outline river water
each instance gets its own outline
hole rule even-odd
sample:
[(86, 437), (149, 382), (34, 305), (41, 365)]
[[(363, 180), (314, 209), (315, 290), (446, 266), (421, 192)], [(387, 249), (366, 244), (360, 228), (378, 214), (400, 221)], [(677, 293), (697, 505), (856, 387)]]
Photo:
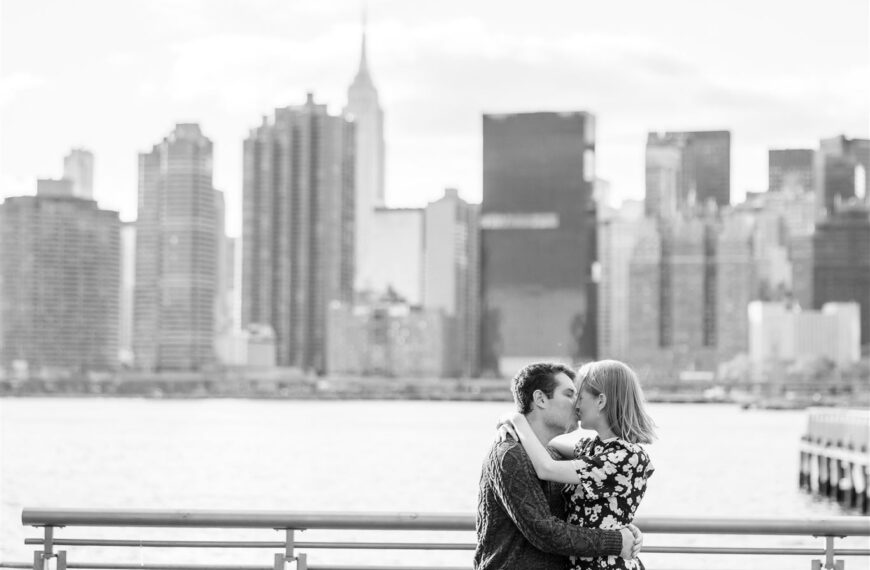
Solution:
[[(216, 400), (74, 399), (0, 399), (0, 561), (30, 561), (34, 547), (22, 545), (24, 537), (38, 534), (19, 523), (22, 507), (51, 507), (354, 511), (475, 512), (480, 464), (493, 438), (495, 419), (511, 405), (489, 402)], [(731, 405), (652, 405), (651, 412), (659, 426), (660, 440), (648, 447), (656, 470), (637, 516), (821, 517), (847, 515), (833, 504), (815, 500), (798, 490), (798, 442), (807, 424), (804, 411), (745, 411)], [(271, 564), (271, 552), (186, 551), (162, 552), (146, 549), (71, 548), (70, 561), (199, 562), (214, 560)], [(809, 558), (709, 557), (646, 554), (643, 559), (652, 568), (809, 568)], [(311, 551), (309, 563), (426, 563), (470, 565), (471, 552), (444, 553), (330, 551)], [(58, 530), (58, 537), (213, 538), (279, 540), (275, 531), (183, 531), (167, 529), (134, 529), (114, 530), (78, 528)], [(792, 537), (738, 538), (648, 535), (646, 545), (715, 544), (821, 546), (822, 541)], [(369, 539), (373, 537), (309, 531), (302, 538)], [(847, 561), (848, 569), (869, 567), (867, 558)], [(473, 535), (443, 534), (447, 541), (473, 540)], [(857, 538), (847, 544), (861, 548), (868, 542)]]

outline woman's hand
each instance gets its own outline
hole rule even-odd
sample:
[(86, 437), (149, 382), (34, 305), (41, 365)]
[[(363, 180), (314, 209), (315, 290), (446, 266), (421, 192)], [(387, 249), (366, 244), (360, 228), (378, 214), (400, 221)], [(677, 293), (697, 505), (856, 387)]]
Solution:
[(496, 428), (497, 428), (496, 441), (501, 442), (507, 441), (509, 436), (515, 441), (519, 441), (519, 437), (513, 424), (512, 420), (515, 415), (515, 411), (501, 415), (499, 419)]

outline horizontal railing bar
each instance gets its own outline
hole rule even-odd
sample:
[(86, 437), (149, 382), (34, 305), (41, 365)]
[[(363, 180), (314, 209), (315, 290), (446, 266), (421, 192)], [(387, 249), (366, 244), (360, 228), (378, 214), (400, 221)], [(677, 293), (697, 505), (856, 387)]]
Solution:
[[(469, 531), (474, 529), (474, 516), (467, 514), (389, 513), (359, 513), (355, 514), (316, 512), (173, 510), (29, 509), (23, 509), (22, 524), (33, 526), (94, 526), (231, 528), (386, 530), (444, 530)], [(870, 517), (835, 517), (814, 519), (760, 518), (701, 518), (641, 517), (634, 522), (646, 533), (682, 534), (745, 534), (768, 535), (853, 536), (870, 536)]]
[[(173, 564), (143, 564), (121, 563), (96, 563), (86, 562), (72, 563), (68, 562), (65, 568), (76, 569), (111, 570), (274, 570), (273, 566), (233, 565), (195, 565)], [(0, 567), (11, 568), (33, 568), (33, 563), (22, 566), (18, 563), (10, 563), (14, 565), (0, 565)], [(308, 566), (309, 570), (313, 570), (317, 567)]]
[[(67, 562), (66, 568), (73, 569), (112, 570), (274, 570), (273, 566), (231, 565), (150, 564), (114, 563), (95, 563), (89, 562), (71, 563)], [(468, 567), (428, 566), (348, 566), (326, 565), (307, 565), (308, 570), (472, 570)], [(33, 569), (33, 563), (13, 562), (0, 562), (0, 568), (24, 569)]]
[(823, 456), (839, 460), (862, 465), (870, 465), (870, 456), (866, 451), (852, 450), (845, 448), (829, 446), (824, 446), (807, 442), (801, 442), (800, 447), (801, 451)]
[[(53, 544), (57, 546), (141, 547), (179, 547), (202, 548), (248, 548), (281, 549), (285, 547), (285, 542), (225, 541), (169, 541), (147, 540), (69, 539), (54, 539)], [(469, 543), (342, 542), (295, 542), (294, 546), (299, 549), (322, 549), (399, 550), (474, 550), (475, 544)], [(644, 546), (643, 553), (711, 554), (792, 555), (824, 555), (826, 550), (818, 548), (724, 547), (653, 546)], [(870, 549), (834, 549), (834, 555), (870, 556)], [(40, 538), (30, 538), (25, 540), (25, 545), (41, 545), (45, 541)]]
[[(180, 541), (101, 539), (55, 539), (51, 542), (56, 546), (89, 546), (112, 547), (146, 547), (150, 548), (167, 547), (213, 548), (249, 548), (282, 549), (286, 547), (286, 542), (250, 541)], [(474, 550), (475, 544), (471, 543), (433, 543), (411, 542), (302, 542), (296, 541), (293, 546), (302, 549), (355, 549), (412, 550)], [(25, 545), (40, 545), (44, 543), (44, 538), (29, 538), (24, 541)]]
[(22, 524), (32, 526), (97, 526), (223, 528), (318, 529), (377, 530), (474, 530), (474, 515), (460, 514), (376, 513), (360, 513), (354, 514), (322, 512), (238, 511), (184, 510), (135, 510), (63, 509), (26, 509), (22, 510)]

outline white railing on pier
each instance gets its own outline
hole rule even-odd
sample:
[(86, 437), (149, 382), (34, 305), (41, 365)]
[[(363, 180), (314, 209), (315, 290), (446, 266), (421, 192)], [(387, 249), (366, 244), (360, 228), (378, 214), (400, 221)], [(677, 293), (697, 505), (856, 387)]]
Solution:
[[(32, 562), (0, 562), (0, 568), (67, 569), (170, 570), (230, 569), (239, 570), (282, 570), (291, 567), (301, 570), (370, 570), (374, 568), (411, 568), (407, 566), (362, 566), (308, 565), (308, 551), (320, 549), (399, 550), (443, 550), (466, 551), (474, 549), (474, 543), (427, 540), (412, 542), (380, 542), (297, 541), (296, 531), (319, 529), (372, 531), (470, 531), (474, 529), (474, 516), (465, 514), (402, 513), (348, 513), (244, 511), (45, 509), (23, 509), (22, 524), (42, 529), (43, 537), (26, 539), (25, 544), (37, 546)], [(770, 555), (803, 557), (812, 569), (842, 570), (846, 567), (842, 556), (870, 557), (870, 549), (843, 548), (834, 542), (843, 537), (870, 537), (870, 517), (838, 517), (819, 519), (755, 518), (700, 518), (646, 517), (635, 521), (646, 535), (660, 534), (766, 536), (783, 535), (814, 537), (824, 542), (817, 548), (777, 547), (665, 546), (644, 546), (644, 553), (728, 555)], [(255, 566), (219, 564), (136, 564), (81, 561), (58, 547), (166, 548), (227, 548), (276, 550), (269, 565)], [(271, 529), (283, 532), (283, 541), (166, 540), (59, 538), (55, 529), (71, 527), (241, 529)], [(444, 566), (415, 566), (414, 570), (458, 570)]]

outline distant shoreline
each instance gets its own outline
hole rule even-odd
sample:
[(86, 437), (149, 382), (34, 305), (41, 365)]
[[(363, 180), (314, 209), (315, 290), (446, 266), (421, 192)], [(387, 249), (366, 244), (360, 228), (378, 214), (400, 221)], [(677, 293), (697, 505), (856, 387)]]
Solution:
[[(90, 399), (95, 398), (118, 399), (173, 400), (224, 400), (229, 399), (307, 401), (427, 401), (472, 402), (496, 402), (509, 403), (513, 399), (508, 390), (503, 394), (491, 393), (483, 394), (461, 393), (421, 393), (415, 394), (377, 391), (356, 393), (332, 392), (300, 393), (253, 393), (249, 392), (189, 393), (153, 391), (149, 393), (131, 392), (44, 391), (40, 392), (7, 392), (0, 393), (0, 399), (39, 399), (46, 398)], [(855, 401), (850, 399), (815, 401), (809, 399), (757, 398), (747, 402), (724, 398), (706, 398), (702, 395), (690, 393), (675, 393), (671, 394), (654, 394), (647, 398), (649, 403), (678, 404), (728, 404), (750, 409), (783, 410), (800, 410), (817, 406), (840, 407), (855, 407)]]
[[(479, 401), (511, 402), (510, 379), (504, 378), (402, 378), (371, 376), (310, 376), (292, 368), (257, 370), (222, 370), (203, 372), (146, 373), (131, 371), (48, 378), (0, 378), (0, 398), (33, 398), (48, 397), (89, 398), (202, 399), (247, 399), (314, 400)], [(745, 408), (780, 409), (802, 409), (813, 406), (870, 406), (870, 390), (851, 384), (831, 386), (784, 384), (727, 384), (710, 379), (703, 381), (675, 381), (670, 384), (651, 384), (644, 387), (646, 399), (653, 403), (695, 404), (722, 403), (739, 405)]]

